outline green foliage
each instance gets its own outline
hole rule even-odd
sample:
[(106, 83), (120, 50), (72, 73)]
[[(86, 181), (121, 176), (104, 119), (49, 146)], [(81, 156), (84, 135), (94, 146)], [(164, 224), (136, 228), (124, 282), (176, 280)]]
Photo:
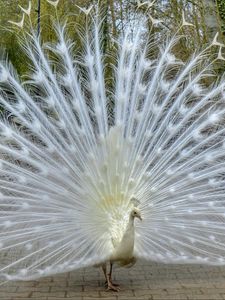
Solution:
[[(157, 19), (163, 19), (165, 26), (169, 28), (169, 32), (173, 33), (180, 27), (182, 18), (182, 12), (184, 12), (186, 20), (194, 25), (194, 27), (183, 27), (181, 33), (188, 37), (181, 40), (179, 46), (175, 49), (181, 59), (187, 59), (192, 51), (201, 48), (210, 42), (217, 31), (221, 31), (225, 34), (225, 0), (217, 0), (217, 10), (215, 1), (206, 0), (157, 0), (151, 8), (144, 4), (145, 0), (138, 1), (134, 0), (60, 0), (57, 9), (57, 15), (60, 20), (66, 20), (70, 24), (68, 34), (71, 38), (76, 41), (76, 49), (81, 49), (81, 43), (76, 32), (86, 26), (87, 18), (84, 13), (79, 10), (78, 6), (87, 8), (98, 3), (100, 7), (100, 13), (104, 15), (103, 28), (103, 38), (102, 43), (104, 53), (112, 52), (112, 56), (106, 58), (109, 65), (115, 59), (117, 48), (114, 42), (114, 38), (121, 34), (126, 26), (134, 26), (136, 20), (140, 20), (144, 14), (148, 13), (153, 17)], [(21, 21), (22, 13), (19, 5), (27, 9), (29, 0), (0, 0), (0, 32), (1, 48), (5, 48), (9, 57), (20, 74), (24, 73), (28, 69), (27, 60), (20, 49), (17, 36), (21, 36), (22, 31), (12, 27), (8, 20), (16, 21)], [(52, 26), (52, 19), (56, 18), (54, 7), (45, 0), (41, 0), (41, 39), (43, 43), (55, 40), (55, 35)], [(37, 28), (37, 14), (38, 0), (32, 0), (32, 6), (31, 21), (35, 31)], [(207, 17), (209, 15), (214, 20), (215, 26), (209, 29)], [(27, 17), (23, 30), (28, 30), (30, 25)], [(150, 18), (147, 30), (153, 30)], [(154, 31), (162, 32), (159, 25)], [(110, 78), (110, 72), (107, 68), (108, 76)], [(217, 22), (220, 15), (221, 23)], [(212, 3), (211, 7), (207, 4)]]
[(225, 34), (225, 4), (224, 0), (217, 0), (217, 2), (218, 12), (221, 19), (221, 30), (224, 36)]

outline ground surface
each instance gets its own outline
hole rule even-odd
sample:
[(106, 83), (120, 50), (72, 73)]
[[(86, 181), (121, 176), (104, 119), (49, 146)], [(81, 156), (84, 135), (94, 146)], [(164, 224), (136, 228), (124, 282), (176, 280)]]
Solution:
[(212, 267), (185, 265), (178, 265), (168, 266), (170, 265), (138, 263), (131, 269), (119, 269), (115, 270), (115, 280), (121, 284), (121, 291), (118, 293), (104, 291), (104, 282), (102, 274), (97, 268), (89, 268), (84, 270), (76, 271), (42, 279), (38, 281), (22, 282), (10, 282), (0, 287), (0, 299), (5, 300), (23, 300), (27, 299), (36, 300), (62, 300), (66, 299), (81, 300), (107, 299), (108, 300), (123, 300), (160, 299), (164, 300), (169, 299), (173, 300), (180, 299), (189, 299), (194, 300), (203, 299), (210, 300), (225, 299), (225, 267)]

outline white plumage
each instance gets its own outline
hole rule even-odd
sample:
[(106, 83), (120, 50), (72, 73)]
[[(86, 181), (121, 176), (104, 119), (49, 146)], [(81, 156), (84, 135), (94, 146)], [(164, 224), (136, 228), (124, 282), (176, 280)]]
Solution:
[[(41, 45), (39, 39), (31, 35), (24, 48), (32, 64), (28, 81), (21, 82), (12, 66), (3, 60), (0, 65), (0, 102), (4, 110), (0, 123), (0, 272), (3, 280), (30, 279), (93, 265), (102, 265), (104, 270), (106, 261), (128, 264), (139, 258), (168, 263), (190, 263), (225, 264), (225, 125), (225, 83), (223, 79), (212, 85), (206, 85), (204, 80), (212, 75), (212, 63), (208, 59), (209, 47), (198, 54), (194, 55), (184, 64), (172, 52), (179, 39), (177, 35), (161, 43), (147, 43), (141, 26), (133, 40), (128, 32), (118, 43), (118, 60), (115, 66), (113, 91), (109, 91), (105, 85), (103, 56), (100, 45), (101, 35), (97, 23), (90, 32), (86, 32), (85, 49), (83, 56), (75, 56), (73, 43), (65, 37), (66, 26), (57, 26), (57, 41), (55, 45)], [(116, 289), (106, 273), (109, 288)], [(212, 47), (219, 45), (219, 53), (221, 57), (221, 44), (215, 40)], [(144, 220), (134, 223), (135, 214)], [(52, 52), (54, 59), (49, 58)]]

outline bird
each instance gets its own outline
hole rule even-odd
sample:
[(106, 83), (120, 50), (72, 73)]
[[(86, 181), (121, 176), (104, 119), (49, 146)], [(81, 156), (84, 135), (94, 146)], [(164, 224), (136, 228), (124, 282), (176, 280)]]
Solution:
[[(131, 266), (136, 263), (136, 259), (133, 252), (134, 250), (135, 233), (134, 224), (134, 219), (137, 218), (142, 221), (141, 213), (139, 209), (134, 206), (131, 210), (129, 215), (129, 219), (126, 223), (126, 227), (121, 230), (118, 226), (117, 221), (115, 224), (116, 228), (111, 235), (111, 239), (113, 247), (114, 248), (111, 255), (109, 259), (110, 265), (110, 270), (107, 275), (107, 264), (106, 262), (102, 264), (102, 269), (106, 280), (107, 290), (120, 291), (119, 285), (112, 282), (112, 271), (113, 263), (116, 262), (120, 264), (120, 266)], [(137, 199), (133, 198), (129, 201), (131, 205), (137, 203), (139, 203)]]
[(183, 62), (176, 50), (180, 40), (185, 38), (185, 34), (163, 34), (161, 38), (157, 32), (153, 39), (147, 37), (142, 22), (134, 28), (135, 34), (130, 34), (129, 28), (125, 28), (125, 34), (117, 40), (117, 58), (113, 60), (111, 85), (107, 85), (105, 54), (102, 48), (103, 33), (98, 21), (92, 17), (92, 25), (87, 24), (86, 33), (82, 34), (83, 52), (76, 53), (75, 42), (67, 37), (67, 26), (56, 22), (53, 27), (55, 31), (55, 42), (43, 44), (33, 29), (23, 38), (23, 47), (29, 62), (29, 73), (25, 76), (19, 76), (12, 64), (3, 56), (0, 60), (0, 255), (0, 280), (30, 280), (92, 266), (98, 266), (103, 269), (107, 290), (120, 291), (112, 279), (112, 265), (131, 266), (139, 259), (169, 264), (188, 263), (215, 265), (225, 265), (225, 86), (224, 75), (216, 76), (212, 65), (222, 57), (222, 45), (216, 36), (210, 45), (192, 54), (188, 60)]

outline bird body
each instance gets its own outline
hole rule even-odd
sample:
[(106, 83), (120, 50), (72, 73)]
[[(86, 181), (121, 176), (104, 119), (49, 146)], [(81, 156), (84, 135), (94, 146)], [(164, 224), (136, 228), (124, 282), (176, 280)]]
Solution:
[(110, 258), (111, 261), (128, 261), (133, 258), (134, 242), (135, 235), (134, 232), (134, 227), (133, 220), (129, 220), (127, 227), (124, 233), (122, 238), (119, 243), (114, 243), (116, 242), (112, 241), (114, 246), (115, 245), (115, 249), (111, 257)]
[[(129, 263), (133, 261), (134, 257), (134, 250), (135, 236), (134, 219), (134, 215), (131, 213), (136, 212), (136, 210), (132, 210), (129, 216), (129, 219), (125, 230), (122, 235), (118, 236), (118, 232), (121, 232), (121, 229), (116, 230), (117, 234), (116, 238), (112, 236), (112, 242), (114, 249), (114, 250), (110, 258), (110, 261), (118, 261), (122, 264), (124, 265)], [(141, 219), (140, 212), (137, 212), (137, 216)]]
[[(108, 288), (110, 290), (118, 291), (119, 290), (117, 286), (112, 283), (112, 266), (114, 262), (118, 262), (120, 266), (125, 266), (129, 265), (132, 266), (136, 261), (134, 254), (135, 235), (134, 222), (135, 217), (140, 218), (138, 219), (142, 220), (140, 211), (136, 208), (133, 208), (130, 213), (126, 228), (122, 231), (120, 231), (122, 230), (117, 228), (116, 232), (116, 236), (112, 237), (112, 242), (114, 249), (109, 259), (110, 263), (110, 270), (108, 275), (107, 272), (107, 266), (106, 261), (102, 266), (103, 270)], [(133, 204), (132, 200), (130, 204)], [(118, 233), (123, 233), (119, 235)]]
[[(224, 80), (219, 80), (213, 85), (204, 84), (206, 79), (212, 76), (212, 62), (208, 63), (209, 47), (219, 47), (219, 55), (215, 59), (222, 57), (221, 46), (215, 37), (213, 44), (184, 63), (174, 53), (174, 47), (181, 39), (177, 34), (161, 42), (146, 43), (142, 24), (135, 35), (130, 35), (129, 28), (123, 38), (119, 39), (117, 61), (114, 66), (113, 87), (107, 87), (105, 80), (105, 68), (101, 44), (102, 37), (99, 22), (95, 21), (93, 27), (85, 33), (83, 56), (74, 54), (74, 43), (67, 38), (66, 26), (56, 25), (57, 43), (43, 45), (33, 32), (26, 37), (24, 47), (32, 65), (28, 80), (22, 82), (9, 62), (3, 59), (0, 63), (0, 103), (4, 111), (0, 123), (0, 248), (0, 275), (3, 280), (32, 279), (94, 265), (101, 265), (109, 288), (117, 290), (111, 279), (112, 264), (129, 265), (139, 258), (166, 263), (200, 263), (218, 265), (225, 265), (225, 125), (225, 84)], [(106, 262), (110, 262), (110, 274), (106, 270)], [(134, 221), (136, 217), (143, 218), (142, 222)]]

